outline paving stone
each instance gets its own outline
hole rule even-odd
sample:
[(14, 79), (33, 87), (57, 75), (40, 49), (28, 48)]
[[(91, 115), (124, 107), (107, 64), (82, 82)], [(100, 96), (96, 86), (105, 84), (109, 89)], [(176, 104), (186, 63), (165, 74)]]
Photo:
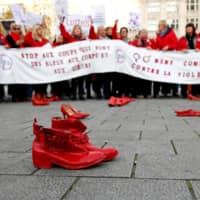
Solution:
[(200, 181), (192, 181), (192, 183), (193, 189), (198, 200), (200, 199)]
[(101, 163), (101, 164), (94, 167), (88, 169), (72, 171), (68, 170), (64, 170), (60, 168), (55, 168), (51, 170), (41, 170), (36, 173), (38, 175), (59, 176), (71, 176), (92, 177), (129, 177), (131, 176), (133, 161), (136, 152), (135, 151), (136, 146), (134, 144), (130, 144), (130, 143), (126, 145), (114, 143), (110, 144), (110, 145), (114, 145), (119, 151), (119, 155), (115, 160), (108, 162)]
[(0, 169), (0, 174), (14, 174), (21, 175), (19, 174), (25, 175), (29, 175), (33, 173), (36, 169), (33, 165), (32, 162), (31, 154), (29, 153), (0, 153), (0, 164), (1, 162)]
[(50, 177), (28, 176), (7, 176), (3, 175), (5, 176), (0, 176), (0, 199), (5, 200), (13, 200), (11, 199), (20, 200), (44, 200), (46, 199), (51, 200), (60, 199), (71, 185), (75, 179), (74, 178), (64, 177)]
[(185, 181), (177, 181), (143, 180), (119, 179), (93, 179), (83, 178), (78, 183), (74, 189), (67, 195), (66, 199), (96, 200), (127, 200), (173, 200), (192, 200), (191, 196), (184, 182)]
[(139, 154), (137, 164), (136, 173), (136, 177), (139, 178), (154, 178), (175, 179), (200, 179), (200, 164), (199, 166), (200, 160), (199, 153), (194, 153), (196, 154), (184, 155), (162, 154)]

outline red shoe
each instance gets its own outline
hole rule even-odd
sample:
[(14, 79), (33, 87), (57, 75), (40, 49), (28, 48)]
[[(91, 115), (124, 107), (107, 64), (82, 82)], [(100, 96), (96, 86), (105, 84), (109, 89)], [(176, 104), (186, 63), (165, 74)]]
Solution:
[(175, 113), (179, 114), (184, 113), (182, 114), (187, 113), (193, 111), (191, 110), (193, 109), (189, 109), (185, 110), (175, 110)]
[(73, 107), (72, 109), (72, 106), (68, 104), (62, 104), (60, 110), (61, 108), (61, 112), (62, 112), (65, 119), (66, 115), (68, 117), (72, 117), (76, 119), (82, 119), (87, 117), (91, 114), (86, 113), (82, 113), (78, 111), (75, 111)]
[(32, 105), (35, 106), (45, 106), (49, 105), (49, 102), (42, 98), (37, 98), (33, 96), (32, 99)]
[(58, 129), (62, 129), (67, 130), (74, 132), (82, 132), (82, 133), (86, 131), (87, 130), (87, 126), (80, 121), (80, 120), (73, 118), (62, 119), (61, 117), (53, 117), (52, 120), (52, 128)]
[(113, 96), (111, 97), (110, 98), (108, 102), (108, 104), (111, 108), (112, 107), (116, 106), (116, 102), (117, 98)]
[(62, 99), (57, 96), (53, 95), (49, 98), (46, 99), (50, 102), (62, 101), (60, 100)]
[(188, 94), (188, 99), (196, 101), (200, 101), (200, 98), (192, 95), (193, 94)]
[(76, 144), (71, 140), (66, 131), (62, 130), (48, 128), (44, 128), (38, 125), (35, 120), (33, 125), (34, 133), (36, 133), (36, 137), (33, 142), (32, 149), (32, 158), (34, 166), (38, 168), (42, 168), (47, 169), (51, 168), (53, 164), (60, 166), (67, 169), (81, 169), (90, 167), (100, 163), (106, 158), (103, 152), (97, 151), (93, 151), (91, 152), (82, 146)]
[(200, 117), (200, 111), (191, 110), (187, 112), (177, 113), (176, 114), (177, 116), (188, 117)]
[(121, 98), (117, 98), (116, 103), (116, 105), (121, 106), (128, 105), (126, 104), (130, 103), (130, 100), (126, 98), (122, 97)]
[[(67, 133), (71, 136), (72, 141), (76, 144), (82, 145), (89, 151), (99, 151), (104, 153), (106, 157), (105, 157), (104, 161), (109, 161), (114, 159), (118, 154), (118, 153), (117, 149), (113, 148), (98, 148), (93, 145), (89, 142), (89, 138), (88, 135), (83, 133), (83, 131), (71, 131)], [(61, 120), (59, 124), (59, 118), (57, 121), (53, 121), (52, 119), (52, 128), (61, 129), (68, 131), (72, 129), (70, 128), (66, 125), (68, 123), (63, 123), (67, 120)]]
[(130, 102), (133, 102), (137, 100), (135, 98), (123, 96), (122, 98), (126, 99)]

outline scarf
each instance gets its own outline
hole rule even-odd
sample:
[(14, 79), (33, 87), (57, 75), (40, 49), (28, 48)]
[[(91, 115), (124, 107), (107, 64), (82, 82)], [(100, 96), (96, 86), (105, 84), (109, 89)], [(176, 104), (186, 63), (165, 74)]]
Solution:
[(185, 35), (188, 45), (189, 49), (195, 49), (196, 43), (195, 45), (196, 41), (196, 34), (194, 34), (191, 36), (187, 34), (186, 33), (186, 37)]

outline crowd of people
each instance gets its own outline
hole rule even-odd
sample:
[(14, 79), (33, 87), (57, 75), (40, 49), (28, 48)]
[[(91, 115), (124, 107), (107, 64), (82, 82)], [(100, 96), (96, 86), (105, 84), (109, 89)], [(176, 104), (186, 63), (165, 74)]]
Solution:
[[(182, 51), (186, 54), (189, 49), (200, 51), (200, 34), (197, 33), (194, 24), (188, 23), (185, 30), (185, 35), (180, 38), (177, 37), (173, 29), (169, 26), (165, 20), (161, 20), (158, 25), (158, 30), (155, 34), (155, 38), (149, 38), (147, 30), (143, 29), (139, 31), (135, 38), (129, 38), (129, 31), (127, 27), (121, 27), (118, 33), (118, 20), (116, 20), (113, 27), (97, 27), (96, 32), (92, 19), (88, 37), (84, 35), (81, 26), (75, 25), (71, 33), (67, 31), (63, 23), (63, 18), (59, 16), (60, 22), (60, 31), (61, 35), (56, 36), (54, 40), (50, 42), (50, 32), (49, 28), (50, 18), (45, 17), (40, 25), (36, 25), (26, 31), (23, 27), (14, 23), (10, 24), (10, 30), (6, 35), (1, 26), (0, 28), (0, 45), (4, 45), (7, 48), (41, 47), (49, 43), (54, 47), (61, 45), (79, 41), (83, 41), (88, 39), (93, 40), (111, 40), (115, 39), (120, 40), (130, 45), (140, 48), (145, 48), (163, 51)], [(51, 98), (56, 99), (60, 99), (64, 97), (75, 100), (78, 99), (82, 100), (95, 98), (100, 99), (108, 99), (112, 96), (120, 97), (122, 95), (134, 97), (148, 98), (153, 97), (155, 98), (160, 97), (160, 93), (164, 96), (169, 96), (169, 94), (174, 97), (178, 95), (178, 86), (177, 84), (154, 82), (141, 79), (120, 73), (99, 73), (97, 74), (93, 74), (51, 84)], [(47, 100), (47, 84), (30, 85), (22, 84), (10, 84), (8, 87), (8, 92), (12, 97), (12, 102), (25, 101), (33, 97), (37, 99)], [(200, 85), (189, 87), (186, 85), (179, 85), (181, 88), (181, 97), (186, 98), (188, 93), (192, 93), (194, 95), (200, 95)], [(0, 84), (0, 99), (2, 100), (4, 96), (4, 86)], [(153, 95), (152, 92), (152, 84), (153, 86)]]

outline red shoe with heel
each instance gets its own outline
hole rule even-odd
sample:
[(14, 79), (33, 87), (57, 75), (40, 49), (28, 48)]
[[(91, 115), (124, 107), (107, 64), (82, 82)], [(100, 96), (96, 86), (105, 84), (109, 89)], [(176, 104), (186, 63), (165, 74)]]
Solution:
[(78, 119), (82, 119), (87, 117), (91, 114), (86, 113), (82, 113), (79, 111), (78, 111), (70, 105), (68, 104), (62, 104), (60, 110), (61, 108), (61, 112), (62, 112), (65, 119), (66, 115), (68, 117), (72, 117)]

